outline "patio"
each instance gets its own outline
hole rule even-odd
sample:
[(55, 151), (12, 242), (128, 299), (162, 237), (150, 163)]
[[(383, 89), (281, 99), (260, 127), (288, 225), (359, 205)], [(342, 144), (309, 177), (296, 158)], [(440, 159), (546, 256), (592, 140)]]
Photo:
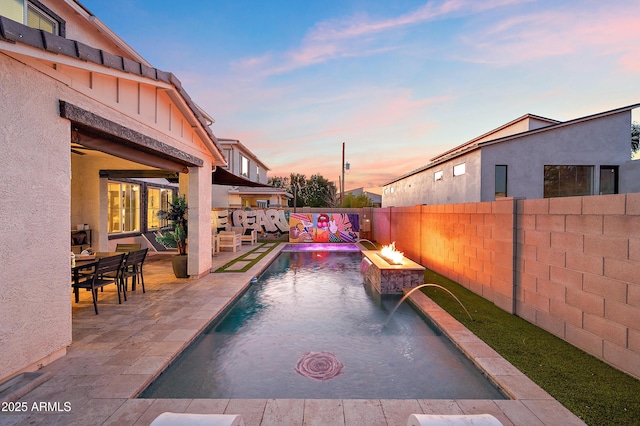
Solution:
[[(529, 425), (584, 424), (567, 410), (518, 372), (505, 372), (510, 366), (502, 359), (484, 358), (490, 369), (501, 370), (509, 392), (519, 399), (509, 400), (312, 400), (168, 399), (137, 399), (133, 398), (237, 295), (280, 251), (273, 250), (247, 273), (210, 274), (198, 280), (179, 280), (174, 278), (168, 256), (160, 254), (151, 255), (145, 263), (146, 294), (139, 289), (128, 293), (128, 301), (118, 305), (115, 286), (108, 286), (99, 296), (100, 315), (95, 315), (89, 292), (81, 291), (80, 303), (76, 304), (69, 292), (73, 318), (73, 341), (66, 356), (39, 370), (51, 378), (19, 399), (30, 407), (26, 414), (0, 414), (0, 424), (94, 425), (103, 424), (147, 425), (162, 412), (217, 413), (242, 414), (246, 425), (352, 425), (356, 424), (405, 425), (411, 413), (457, 414), (491, 413), (505, 425)], [(213, 270), (256, 247), (243, 245), (238, 252), (220, 252), (213, 257)], [(60, 412), (39, 412), (32, 410), (33, 403), (59, 403)], [(70, 403), (70, 412), (61, 410), (66, 402)], [(469, 340), (469, 332), (461, 334), (461, 340)]]

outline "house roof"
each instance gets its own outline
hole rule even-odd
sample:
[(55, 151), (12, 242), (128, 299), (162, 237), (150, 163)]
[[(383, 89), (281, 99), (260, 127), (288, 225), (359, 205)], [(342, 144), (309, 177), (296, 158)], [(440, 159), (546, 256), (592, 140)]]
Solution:
[[(640, 107), (640, 103), (630, 105), (562, 122), (558, 121), (547, 126), (493, 139), (484, 140), (485, 136), (494, 133), (498, 130), (514, 123), (525, 117), (545, 118), (528, 114), (517, 119), (501, 127), (472, 140), (442, 154), (433, 158), (428, 164), (393, 179), (382, 185), (386, 186), (416, 174), (434, 167), (440, 164), (486, 146), (497, 144), (517, 139), (531, 135), (551, 131), (563, 127), (628, 111)], [(544, 120), (555, 121), (550, 119)]]
[(218, 142), (223, 149), (227, 146), (238, 146), (242, 152), (243, 152), (267, 171), (272, 170), (268, 166), (259, 159), (256, 155), (237, 139), (217, 138)]
[[(101, 66), (172, 85), (194, 116), (207, 136), (213, 148), (219, 152), (220, 157), (224, 158), (216, 137), (208, 126), (207, 120), (199, 108), (184, 89), (180, 81), (174, 74), (151, 67), (138, 55), (140, 62), (116, 55), (101, 49), (94, 48), (78, 41), (51, 34), (45, 31), (29, 27), (0, 15), (0, 41), (16, 44), (23, 44), (41, 50), (96, 64)], [(77, 1), (73, 3), (80, 5)]]
[(526, 114), (511, 121), (477, 137), (469, 141), (455, 147), (430, 159), (430, 161), (434, 161), (463, 149), (467, 147), (478, 143), (506, 129), (518, 123), (528, 119), (534, 119), (540, 121), (549, 123), (549, 125), (561, 123), (560, 121), (532, 114)]

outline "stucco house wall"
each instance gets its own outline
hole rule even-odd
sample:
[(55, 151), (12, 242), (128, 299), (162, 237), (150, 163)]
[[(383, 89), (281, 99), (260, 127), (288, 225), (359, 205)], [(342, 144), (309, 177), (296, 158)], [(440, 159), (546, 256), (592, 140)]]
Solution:
[(229, 139), (219, 138), (218, 141), (222, 150), (227, 158), (227, 170), (232, 173), (238, 176), (242, 176), (242, 157), (246, 158), (249, 163), (248, 176), (244, 177), (254, 182), (267, 184), (267, 174), (269, 169), (260, 159), (238, 140), (234, 139)]
[[(436, 204), (470, 202), (480, 201), (481, 171), (481, 162), (480, 151), (475, 151), (448, 161), (437, 164), (425, 170), (384, 186), (383, 193), (383, 202), (385, 207), (394, 206), (409, 206), (421, 204)], [(458, 176), (454, 176), (453, 171), (454, 166), (465, 163), (465, 174)], [(443, 176), (441, 180), (436, 181), (433, 174), (442, 170)]]
[(3, 278), (0, 282), (0, 349), (0, 381), (34, 363), (47, 363), (63, 355), (66, 347), (71, 343), (71, 311), (69, 285), (70, 170), (69, 137), (69, 122), (59, 117), (56, 100), (64, 90), (63, 86), (52, 82), (29, 67), (0, 54), (0, 100), (12, 108), (4, 108), (0, 117), (0, 162), (3, 166), (0, 181), (0, 207), (4, 219), (0, 225), (0, 257), (3, 263)]
[[(530, 119), (514, 123), (501, 130), (508, 133), (496, 139), (495, 135), (502, 135), (501, 131), (491, 132), (489, 137), (481, 137), (437, 157), (428, 165), (386, 184), (383, 193), (383, 207), (486, 201), (495, 201), (495, 165), (504, 165), (508, 166), (507, 187), (507, 197), (535, 199), (544, 197), (544, 165), (570, 165), (593, 166), (593, 196), (600, 193), (599, 182), (600, 166), (618, 166), (619, 193), (627, 193), (640, 189), (640, 183), (636, 185), (639, 167), (630, 162), (630, 139), (631, 107), (562, 123), (549, 124), (539, 120)], [(453, 166), (466, 163), (466, 172), (464, 176), (453, 177)], [(443, 172), (443, 180), (436, 181), (433, 174), (439, 171)], [(528, 129), (523, 133), (512, 133), (521, 128)], [(519, 125), (527, 122), (525, 128)]]
[(531, 199), (544, 198), (544, 165), (594, 165), (594, 194), (599, 194), (599, 165), (621, 165), (630, 159), (630, 133), (628, 125), (631, 121), (631, 111), (625, 111), (619, 113), (558, 128), (552, 131), (538, 133), (482, 147), (482, 192), (481, 201), (490, 201), (495, 199), (495, 165), (508, 165), (508, 179), (507, 196)]
[[(211, 263), (210, 215), (211, 203), (211, 174), (213, 162), (222, 165), (222, 157), (209, 130), (202, 125), (175, 77), (160, 71), (164, 79), (153, 79), (68, 55), (53, 53), (36, 45), (39, 34), (3, 18), (0, 39), (0, 163), (3, 171), (0, 180), (1, 207), (5, 217), (0, 234), (0, 255), (3, 260), (3, 278), (0, 283), (0, 382), (23, 371), (32, 371), (63, 355), (71, 341), (71, 302), (69, 275), (69, 231), (77, 223), (88, 223), (95, 230), (94, 241), (101, 250), (106, 240), (106, 179), (97, 177), (98, 168), (130, 168), (130, 163), (107, 155), (101, 164), (83, 164), (82, 160), (71, 162), (70, 147), (75, 130), (70, 120), (61, 116), (65, 105), (84, 110), (81, 114), (106, 120), (125, 129), (128, 136), (136, 132), (162, 148), (167, 156), (193, 159), (203, 167), (190, 166), (188, 175), (180, 173), (180, 188), (189, 196), (189, 273), (194, 277), (209, 272)], [(59, 15), (67, 7), (67, 37), (71, 34), (87, 45), (100, 35), (71, 11), (76, 2), (46, 2)], [(125, 58), (135, 58), (102, 37), (104, 42), (95, 44)], [(7, 34), (14, 36), (23, 31), (32, 44), (6, 39)], [(80, 196), (82, 205), (70, 205), (73, 196)], [(148, 168), (136, 163), (134, 169)]]
[(640, 160), (632, 160), (624, 163), (620, 168), (620, 180), (619, 184), (621, 193), (640, 193)]
[(229, 207), (229, 201), (230, 197), (228, 192), (230, 187), (225, 185), (212, 185), (211, 190), (212, 208), (225, 208)]

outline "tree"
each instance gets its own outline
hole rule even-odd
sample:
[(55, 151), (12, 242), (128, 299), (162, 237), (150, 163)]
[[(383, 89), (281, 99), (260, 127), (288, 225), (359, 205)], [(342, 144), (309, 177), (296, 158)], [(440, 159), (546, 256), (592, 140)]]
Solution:
[(633, 122), (631, 128), (631, 150), (632, 154), (634, 154), (640, 150), (640, 123), (636, 122)]
[(283, 189), (289, 192), (290, 188), (290, 181), (289, 177), (281, 177), (278, 176), (274, 177), (270, 177), (268, 180), (268, 184), (274, 187)]
[(315, 174), (308, 179), (304, 174), (292, 173), (289, 177), (273, 177), (269, 179), (269, 184), (276, 187), (281, 188), (294, 195), (294, 202), (295, 206), (320, 207), (332, 207), (336, 205), (335, 201), (337, 190), (335, 184), (319, 174)]
[(290, 190), (289, 192), (293, 194), (295, 199), (297, 200), (296, 205), (299, 206), (306, 206), (308, 197), (307, 192), (307, 180), (305, 174), (291, 173), (290, 178)]
[(341, 207), (350, 208), (355, 208), (368, 207), (372, 206), (372, 201), (364, 194), (360, 194), (356, 196), (352, 194), (345, 194), (344, 200)]
[(331, 182), (319, 174), (314, 174), (307, 182), (307, 205), (310, 207), (328, 207), (328, 202), (336, 191), (335, 183)]

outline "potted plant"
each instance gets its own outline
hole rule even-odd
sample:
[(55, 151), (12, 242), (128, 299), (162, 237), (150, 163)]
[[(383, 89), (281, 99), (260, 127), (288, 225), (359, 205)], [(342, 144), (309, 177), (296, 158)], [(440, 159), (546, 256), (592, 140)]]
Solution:
[(186, 252), (187, 246), (187, 219), (186, 217), (188, 208), (185, 195), (179, 196), (174, 195), (168, 209), (159, 211), (157, 215), (160, 219), (167, 220), (170, 226), (163, 228), (162, 236), (156, 236), (156, 241), (168, 248), (178, 248), (178, 254), (172, 257), (172, 264), (174, 273), (177, 278), (187, 278), (187, 256)]

